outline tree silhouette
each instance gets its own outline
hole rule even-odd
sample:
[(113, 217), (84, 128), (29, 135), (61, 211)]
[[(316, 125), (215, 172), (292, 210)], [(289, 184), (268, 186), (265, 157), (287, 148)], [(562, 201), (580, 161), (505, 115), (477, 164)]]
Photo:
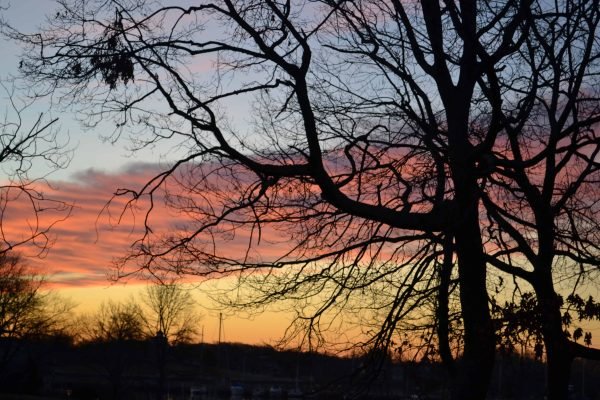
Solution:
[[(495, 97), (504, 101), (496, 107), (504, 128), (496, 141), (494, 152), (495, 173), (488, 177), (482, 199), (486, 214), (484, 222), (489, 262), (499, 269), (517, 277), (521, 285), (525, 282), (532, 287), (536, 297), (534, 310), (540, 315), (529, 322), (537, 321), (547, 351), (549, 399), (567, 398), (571, 363), (575, 357), (589, 357), (597, 359), (600, 355), (597, 351), (570, 341), (565, 332), (564, 307), (574, 305), (562, 300), (571, 298), (587, 282), (599, 265), (600, 257), (598, 192), (600, 137), (597, 126), (600, 121), (600, 95), (598, 80), (600, 49), (597, 38), (600, 15), (598, 1), (564, 1), (553, 5), (539, 4), (541, 19), (534, 13), (529, 34), (524, 40), (523, 45), (507, 68), (513, 68), (512, 81), (497, 80)], [(555, 284), (568, 276), (572, 277), (567, 286)]]
[(147, 286), (141, 300), (147, 307), (143, 316), (144, 321), (150, 337), (152, 337), (156, 346), (157, 360), (159, 375), (157, 395), (157, 399), (163, 398), (166, 385), (167, 375), (166, 371), (168, 360), (168, 350), (170, 345), (177, 344), (191, 343), (198, 332), (199, 317), (195, 309), (196, 304), (189, 291), (175, 283), (163, 283)]
[(105, 376), (111, 387), (111, 399), (116, 400), (127, 397), (125, 391), (127, 385), (126, 376), (127, 372), (139, 365), (141, 361), (137, 355), (140, 342), (148, 337), (145, 334), (141, 307), (132, 298), (128, 301), (119, 303), (111, 301), (102, 303), (96, 313), (81, 316), (79, 322), (79, 341), (89, 349), (91, 355), (90, 360), (91, 365), (97, 367), (100, 373)]
[(157, 332), (161, 332), (170, 344), (190, 343), (197, 334), (199, 318), (195, 309), (196, 304), (191, 295), (191, 293), (180, 285), (175, 283), (161, 283), (147, 286), (145, 292), (141, 295), (141, 300), (146, 307), (142, 316), (148, 336), (155, 336)]
[(70, 315), (71, 304), (50, 292), (43, 290), (44, 277), (28, 269), (21, 256), (13, 252), (2, 252), (0, 258), (0, 372), (8, 366), (24, 340), (65, 333), (68, 328)]
[[(238, 300), (249, 305), (280, 299), (295, 299), (302, 307), (297, 319), (310, 346), (341, 308), (362, 308), (374, 327), (368, 344), (389, 347), (397, 328), (437, 295), (435, 315), (441, 353), (449, 359), (449, 299), (457, 284), (465, 343), (454, 390), (455, 399), (484, 399), (492, 370), (496, 340), (487, 295), (488, 265), (532, 283), (542, 315), (542, 331), (548, 354), (551, 395), (564, 398), (567, 369), (557, 373), (553, 365), (567, 365), (578, 350), (567, 356), (554, 282), (563, 260), (573, 274), (597, 264), (597, 137), (594, 128), (598, 121), (598, 1), (563, 0), (551, 3), (531, 0), (496, 2), (457, 1), (406, 3), (399, 1), (223, 1), (187, 7), (156, 5), (150, 2), (64, 2), (47, 31), (33, 35), (11, 34), (34, 49), (22, 64), (34, 83), (81, 101), (92, 123), (100, 116), (113, 115), (118, 136), (126, 127), (139, 128), (134, 135), (138, 147), (172, 142), (180, 158), (142, 187), (122, 189), (116, 195), (130, 196), (130, 206), (149, 199), (143, 235), (130, 255), (122, 260), (120, 273), (213, 275), (246, 272), (239, 280), (256, 290), (253, 298)], [(189, 218), (189, 224), (176, 232), (158, 232), (151, 223), (152, 210), (160, 200)], [(230, 116), (245, 99), (253, 110), (248, 122)], [(244, 237), (247, 249), (236, 254), (224, 242), (234, 244)], [(271, 255), (276, 244), (282, 252)]]
[(135, 341), (144, 339), (146, 337), (141, 307), (134, 300), (121, 303), (110, 301), (101, 303), (98, 311), (94, 314), (84, 315), (81, 324), (80, 322), (81, 331), (79, 332), (80, 340), (92, 342)]

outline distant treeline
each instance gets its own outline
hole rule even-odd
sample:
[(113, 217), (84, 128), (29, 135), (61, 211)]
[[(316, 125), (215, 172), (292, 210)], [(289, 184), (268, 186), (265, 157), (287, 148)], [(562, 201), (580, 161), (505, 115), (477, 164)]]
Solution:
[[(232, 385), (243, 387), (248, 397), (261, 392), (268, 399), (268, 388), (281, 388), (284, 397), (294, 389), (306, 398), (335, 399), (350, 394), (366, 399), (402, 398), (411, 396), (440, 399), (448, 398), (450, 381), (447, 372), (440, 363), (392, 361), (392, 357), (374, 358), (369, 355), (346, 357), (288, 350), (279, 351), (272, 347), (225, 343), (221, 344), (169, 344), (156, 338), (77, 342), (70, 336), (56, 335), (26, 339), (0, 339), (0, 349), (13, 351), (12, 362), (4, 365), (0, 378), (1, 393), (25, 394), (47, 398), (91, 399), (151, 399), (168, 396), (172, 399), (190, 399), (191, 388), (202, 388), (213, 398), (230, 398)], [(498, 360), (490, 395), (503, 398), (543, 398), (545, 365), (533, 358), (512, 355)], [(575, 365), (572, 381), (571, 392), (578, 398), (584, 393), (589, 399), (600, 395), (600, 363), (588, 362)], [(164, 375), (161, 382), (161, 367)]]

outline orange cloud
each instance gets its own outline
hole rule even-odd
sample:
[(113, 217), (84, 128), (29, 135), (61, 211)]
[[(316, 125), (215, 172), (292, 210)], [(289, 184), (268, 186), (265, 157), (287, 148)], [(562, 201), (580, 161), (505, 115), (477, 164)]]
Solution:
[[(2, 225), (5, 236), (12, 238), (26, 237), (33, 230), (32, 226), (47, 227), (54, 223), (48, 237), (52, 245), (42, 258), (33, 257), (28, 259), (29, 263), (38, 270), (49, 275), (54, 286), (84, 286), (92, 284), (100, 284), (105, 285), (112, 260), (123, 255), (131, 244), (141, 234), (141, 224), (132, 213), (121, 214), (123, 202), (118, 198), (109, 208), (107, 205), (118, 187), (138, 187), (158, 171), (158, 166), (147, 164), (136, 164), (116, 173), (106, 173), (93, 170), (89, 170), (76, 174), (71, 181), (51, 182), (47, 188), (38, 183), (36, 189), (43, 192), (45, 197), (59, 200), (73, 206), (67, 219), (60, 221), (68, 214), (67, 210), (58, 211), (52, 210), (36, 214), (25, 196), (11, 198), (7, 205)], [(16, 248), (27, 256), (33, 256), (39, 254), (39, 249), (32, 244)], [(172, 217), (157, 211), (156, 218), (159, 223), (166, 224), (172, 221)]]
[[(54, 286), (63, 287), (82, 287), (92, 285), (107, 285), (109, 276), (114, 274), (113, 264), (114, 260), (127, 255), (133, 245), (144, 236), (146, 221), (153, 239), (159, 239), (162, 234), (185, 232), (193, 232), (196, 213), (199, 207), (218, 216), (222, 210), (218, 207), (231, 206), (232, 193), (243, 194), (252, 183), (247, 171), (227, 170), (222, 177), (215, 174), (203, 175), (209, 182), (204, 182), (209, 189), (204, 191), (204, 186), (195, 186), (188, 192), (180, 193), (186, 198), (180, 206), (192, 209), (189, 213), (173, 208), (166, 207), (164, 203), (164, 192), (158, 191), (149, 221), (144, 220), (149, 204), (148, 199), (143, 197), (126, 208), (127, 201), (133, 197), (126, 193), (123, 197), (114, 195), (123, 188), (140, 189), (150, 180), (163, 170), (159, 164), (138, 163), (127, 166), (120, 171), (107, 173), (91, 169), (77, 173), (68, 181), (50, 181), (50, 188), (44, 189), (49, 197), (59, 199), (73, 206), (69, 218), (56, 224), (51, 231), (52, 246), (43, 259), (31, 258), (30, 264), (50, 276)], [(282, 223), (264, 224), (260, 230), (260, 243), (258, 243), (258, 228), (231, 221), (222, 223), (213, 239), (208, 233), (193, 245), (206, 246), (207, 252), (211, 252), (212, 239), (218, 242), (216, 251), (225, 258), (242, 261), (247, 255), (250, 262), (270, 262), (278, 259), (294, 249), (298, 223), (285, 219), (286, 210), (275, 208), (273, 212), (282, 212)], [(14, 233), (24, 229), (23, 221), (33, 217), (24, 202), (14, 201), (10, 224), (4, 224), (3, 229)], [(334, 231), (327, 241), (319, 237), (309, 238), (315, 247), (302, 255), (315, 255), (314, 251), (333, 250), (342, 245), (337, 243), (341, 231)], [(311, 188), (299, 188), (291, 182), (281, 187), (279, 196), (291, 196), (291, 202), (303, 202), (302, 195), (313, 196)], [(370, 225), (360, 225), (348, 235), (353, 241), (372, 233)], [(392, 243), (389, 248), (378, 250), (378, 257), (402, 258), (401, 254)], [(42, 213), (38, 217), (43, 224), (50, 224), (60, 216), (55, 213)], [(167, 185), (171, 196), (177, 197), (179, 188), (172, 180)], [(231, 214), (231, 219), (242, 221), (251, 218), (242, 211), (239, 215)], [(185, 168), (176, 179), (195, 179)], [(32, 255), (36, 249), (30, 246), (19, 249), (27, 255)], [(290, 259), (300, 255), (300, 250), (292, 252)], [(351, 228), (344, 225), (344, 231), (347, 235)], [(186, 183), (197, 184), (196, 179)], [(190, 198), (197, 203), (188, 204)], [(294, 199), (296, 191), (300, 199)], [(211, 165), (205, 165), (210, 171)]]
[[(77, 173), (68, 181), (52, 181), (47, 188), (38, 187), (46, 196), (73, 206), (66, 220), (66, 211), (44, 212), (36, 215), (24, 198), (13, 198), (9, 205), (10, 210), (1, 227), (10, 236), (25, 236), (31, 229), (32, 221), (41, 226), (48, 226), (54, 223), (49, 235), (51, 246), (42, 258), (38, 257), (39, 249), (32, 245), (20, 246), (18, 250), (26, 255), (31, 266), (48, 275), (53, 287), (82, 287), (92, 285), (107, 285), (114, 260), (127, 254), (134, 242), (143, 236), (145, 211), (148, 205), (147, 199), (142, 198), (132, 207), (125, 207), (128, 196), (114, 196), (118, 190), (124, 188), (139, 189), (161, 170), (159, 165), (138, 163), (129, 165), (120, 171), (109, 173), (91, 169)], [(165, 207), (161, 200), (154, 204), (149, 226), (157, 234), (175, 232), (190, 223), (189, 216)], [(262, 244), (254, 249), (254, 255), (269, 258), (281, 252), (276, 243), (284, 243), (281, 234), (271, 229), (262, 229)], [(239, 229), (226, 243), (226, 252), (233, 255), (246, 254), (252, 234), (249, 230)], [(254, 237), (252, 245), (257, 245)]]

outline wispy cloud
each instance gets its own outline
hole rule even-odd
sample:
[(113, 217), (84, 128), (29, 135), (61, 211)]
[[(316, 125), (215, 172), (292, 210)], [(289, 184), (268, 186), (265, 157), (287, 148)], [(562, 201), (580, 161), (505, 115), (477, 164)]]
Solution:
[[(137, 163), (128, 165), (116, 172), (104, 172), (92, 169), (76, 173), (67, 181), (53, 181), (45, 191), (49, 197), (59, 199), (74, 206), (68, 218), (56, 224), (51, 231), (50, 237), (53, 244), (44, 258), (32, 257), (28, 259), (31, 265), (49, 276), (54, 287), (82, 287), (88, 285), (106, 285), (112, 272), (113, 261), (126, 255), (132, 246), (144, 233), (144, 219), (147, 203), (142, 199), (132, 207), (125, 207), (125, 203), (131, 196), (114, 197), (119, 188), (139, 189), (162, 169), (156, 164)], [(149, 224), (154, 233), (171, 233), (190, 224), (189, 216), (167, 208), (158, 200), (153, 206)], [(254, 259), (272, 259), (281, 252), (276, 243), (284, 243), (280, 232), (264, 228), (261, 232), (262, 245), (256, 247), (256, 236), (252, 239)], [(248, 250), (251, 232), (240, 228), (224, 245), (226, 252), (235, 258), (242, 257)], [(25, 221), (34, 218), (26, 204), (15, 202), (12, 207), (11, 221), (2, 228), (13, 233), (27, 228)], [(40, 223), (47, 225), (61, 216), (56, 213), (43, 213), (39, 215)], [(25, 246), (18, 249), (26, 255), (33, 255), (37, 249)]]
[[(123, 213), (123, 199), (113, 199), (115, 191), (120, 188), (137, 188), (159, 171), (159, 166), (152, 164), (132, 164), (115, 173), (108, 173), (90, 169), (75, 174), (70, 181), (51, 182), (49, 187), (42, 189), (47, 197), (61, 200), (73, 206), (69, 217), (54, 226), (50, 234), (52, 245), (47, 254), (41, 259), (33, 257), (28, 259), (29, 264), (49, 275), (54, 286), (83, 286), (93, 284), (106, 284), (113, 259), (123, 256), (131, 245), (140, 235), (143, 223), (133, 211)], [(10, 217), (4, 220), (2, 229), (12, 236), (25, 235), (34, 221), (45, 226), (65, 216), (55, 212), (34, 215), (25, 198), (16, 198), (10, 204)], [(178, 221), (164, 210), (157, 208), (152, 216), (155, 224), (165, 226)], [(30, 245), (17, 248), (26, 255), (34, 255), (39, 250)]]

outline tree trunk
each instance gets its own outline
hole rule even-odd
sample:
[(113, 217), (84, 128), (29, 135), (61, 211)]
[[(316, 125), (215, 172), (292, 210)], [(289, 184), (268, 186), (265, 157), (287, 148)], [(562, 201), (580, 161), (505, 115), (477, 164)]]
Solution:
[(454, 238), (452, 233), (446, 232), (444, 237), (443, 260), (440, 266), (440, 282), (438, 292), (437, 311), (437, 328), (439, 347), (439, 351), (441, 359), (449, 374), (453, 379), (455, 370), (454, 365), (454, 361), (451, 352), (449, 337), (450, 333), (449, 316), (449, 295), (450, 285), (453, 263), (454, 248), (453, 243)]
[(567, 400), (571, 369), (573, 358), (568, 349), (568, 343), (561, 344), (545, 338), (545, 343), (547, 351), (547, 400)]
[(166, 381), (166, 369), (168, 344), (168, 340), (162, 331), (158, 331), (154, 339), (157, 353), (157, 364), (159, 377), (158, 378), (158, 384), (156, 396), (156, 400), (161, 400), (165, 397)]
[(455, 251), (457, 255), (461, 308), (464, 325), (464, 351), (453, 394), (453, 399), (485, 399), (489, 388), (493, 369), (495, 353), (495, 335), (488, 305), (488, 298), (486, 286), (487, 273), (479, 219), (479, 191), (467, 133), (468, 107), (449, 112), (449, 124), (450, 164), (455, 191), (456, 212), (453, 221), (453, 228), (455, 239)]
[(571, 369), (574, 356), (570, 343), (563, 332), (560, 308), (560, 301), (553, 288), (551, 281), (536, 284), (536, 293), (541, 314), (543, 336), (546, 349), (547, 359), (547, 396), (548, 400), (567, 400)]
[(484, 261), (477, 209), (476, 204), (461, 212), (460, 228), (456, 232), (456, 250), (458, 261), (461, 306), (465, 332), (464, 339), (464, 352), (458, 372), (453, 395), (453, 399), (476, 400), (485, 399), (491, 379), (494, 362), (495, 350), (495, 344), (494, 333), (488, 306), (488, 298), (486, 288), (486, 265)]
[[(481, 400), (486, 398), (492, 376), (495, 354), (495, 334), (488, 305), (486, 264), (479, 220), (479, 190), (475, 165), (472, 152), (473, 148), (468, 139), (469, 96), (462, 92), (465, 98), (454, 102), (446, 101), (445, 105), (447, 109), (450, 165), (455, 192), (454, 202), (456, 209), (452, 218), (452, 228), (455, 239), (455, 251), (457, 255), (461, 308), (464, 325), (464, 351), (453, 392), (453, 399), (470, 400)], [(458, 97), (462, 93), (455, 93)]]

